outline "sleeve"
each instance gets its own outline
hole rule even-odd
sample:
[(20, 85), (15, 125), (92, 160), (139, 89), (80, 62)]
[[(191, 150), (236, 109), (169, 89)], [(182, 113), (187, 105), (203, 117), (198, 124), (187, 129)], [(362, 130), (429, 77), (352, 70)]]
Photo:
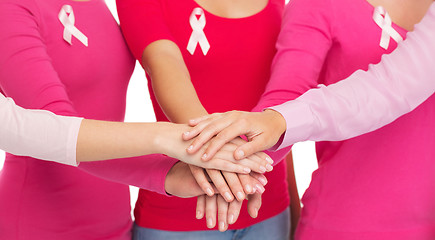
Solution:
[(26, 110), (16, 105), (12, 99), (6, 98), (0, 93), (0, 148), (15, 155), (25, 156), (29, 156), (45, 160), (54, 161), (68, 165), (77, 166), (76, 157), (76, 144), (82, 118), (58, 116), (48, 111), (36, 110)]
[[(277, 41), (277, 51), (272, 64), (271, 77), (261, 98), (254, 111), (260, 111), (265, 108), (283, 103), (287, 101), (295, 99), (308, 90), (317, 86), (319, 76), (328, 52), (332, 44), (332, 25), (334, 18), (333, 11), (329, 0), (324, 1), (314, 0), (292, 0), (286, 7), (283, 18), (282, 28)], [(278, 150), (275, 146), (269, 150)], [(276, 155), (272, 151), (267, 154)], [(291, 146), (289, 143), (286, 147)]]
[(131, 51), (137, 60), (141, 61), (144, 49), (151, 43), (158, 40), (164, 39), (176, 42), (175, 41), (166, 23), (162, 9), (162, 1), (156, 0), (117, 0), (116, 3), (122, 31)]
[(409, 33), (406, 40), (400, 44), (394, 52), (388, 55), (384, 55), (380, 63), (376, 65), (371, 65), (367, 71), (359, 70), (343, 81), (328, 86), (310, 90), (295, 101), (290, 101), (272, 108), (283, 115), (287, 123), (287, 130), (283, 140), (278, 149), (292, 144), (299, 141), (309, 140), (320, 141), (336, 141), (351, 138), (377, 129), (393, 121), (402, 115), (411, 111), (433, 94), (435, 90), (435, 83), (434, 79), (435, 73), (435, 46), (433, 42), (435, 38), (435, 4), (432, 4), (428, 12), (421, 22), (415, 26), (414, 32)]
[[(74, 116), (78, 115), (68, 97), (66, 90), (54, 68), (46, 51), (44, 40), (39, 31), (38, 25), (40, 22), (38, 8), (31, 0), (15, 1), (0, 1), (0, 87), (5, 94), (14, 98), (17, 104), (25, 108), (48, 110), (56, 114)], [(167, 173), (178, 160), (167, 157), (159, 157), (155, 155), (150, 157), (143, 157), (113, 160), (99, 163), (82, 163), (78, 168), (93, 175), (119, 183), (132, 185), (160, 193), (165, 195), (164, 186), (164, 181)]]
[(277, 51), (272, 64), (271, 77), (261, 98), (255, 109), (263, 109), (267, 107), (277, 105), (287, 101), (295, 99), (308, 90), (318, 85), (318, 79), (327, 54), (332, 44), (331, 24), (333, 20), (333, 13), (329, 0), (292, 0), (286, 7), (284, 13), (281, 31), (278, 37), (276, 46)]

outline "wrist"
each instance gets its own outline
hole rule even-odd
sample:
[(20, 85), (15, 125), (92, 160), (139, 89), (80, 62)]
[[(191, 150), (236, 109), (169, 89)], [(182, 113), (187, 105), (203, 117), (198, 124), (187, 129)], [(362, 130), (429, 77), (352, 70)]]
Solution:
[(282, 134), (284, 134), (286, 131), (286, 121), (284, 117), (279, 112), (272, 109), (266, 109), (264, 112), (270, 116), (271, 122), (274, 127), (275, 130), (276, 128), (276, 132), (279, 133), (278, 139)]

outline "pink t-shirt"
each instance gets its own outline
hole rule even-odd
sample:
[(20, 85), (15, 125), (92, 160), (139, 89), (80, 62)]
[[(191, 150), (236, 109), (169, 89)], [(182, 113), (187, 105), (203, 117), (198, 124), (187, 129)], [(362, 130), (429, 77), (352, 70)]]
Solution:
[[(435, 239), (435, 195), (432, 190), (435, 186), (435, 166), (433, 162), (435, 155), (435, 113), (434, 109), (435, 100), (433, 96), (412, 112), (401, 117), (391, 124), (373, 132), (341, 142), (318, 142), (316, 146), (319, 168), (313, 174), (311, 184), (302, 199), (304, 206), (298, 228), (296, 239), (335, 239)], [(382, 31), (373, 20), (374, 7), (364, 0), (351, 1), (293, 0), (285, 11), (282, 31), (277, 41), (278, 52), (274, 60), (271, 80), (259, 106), (264, 107), (278, 104), (296, 98), (310, 88), (315, 88), (319, 84), (329, 85), (347, 77), (357, 69), (367, 70), (369, 63), (379, 63), (382, 54), (389, 53), (398, 45), (392, 38), (386, 51), (379, 45)], [(392, 26), (403, 38), (406, 34), (405, 30), (394, 24)]]
[[(57, 114), (83, 117), (102, 120), (123, 121), (127, 86), (134, 66), (134, 60), (125, 44), (119, 28), (103, 0), (78, 1), (64, 0), (5, 0), (0, 2), (0, 86), (5, 95), (13, 98), (17, 104), (25, 108), (49, 110)], [(175, 160), (161, 161), (162, 157), (143, 157), (82, 164), (77, 168), (39, 160), (7, 154), (6, 160), (0, 175), (0, 239), (33, 239), (37, 240), (56, 239), (70, 240), (85, 239), (130, 239), (132, 222), (130, 214), (130, 198), (128, 186), (123, 184), (130, 184), (164, 193), (164, 178)], [(58, 18), (59, 13), (65, 4), (72, 6), (75, 19), (74, 26), (88, 38), (88, 48), (73, 35), (71, 45), (63, 39), (64, 27)]]
[(382, 60), (379, 64), (369, 66), (367, 71), (359, 70), (344, 80), (327, 86), (311, 89), (296, 100), (289, 101), (271, 108), (279, 112), (286, 118), (287, 130), (282, 142), (278, 143), (275, 149), (286, 147), (300, 141), (310, 140), (321, 141), (327, 140), (331, 141), (348, 139), (377, 129), (393, 121), (402, 115), (411, 111), (423, 102), (435, 92), (435, 82), (433, 78), (435, 71), (434, 65), (435, 59), (435, 46), (432, 41), (435, 37), (435, 4), (432, 4), (426, 15), (420, 23), (416, 25), (413, 32), (408, 33), (405, 41), (391, 54), (383, 55)]
[[(187, 48), (192, 31), (189, 19), (194, 9), (200, 7), (194, 0), (173, 1), (169, 0), (122, 0), (117, 2), (122, 29), (128, 43), (136, 58), (141, 59), (143, 51), (148, 44), (161, 39), (168, 39), (176, 43), (181, 51), (193, 84), (201, 102), (209, 113), (233, 110), (250, 110), (254, 107), (262, 93), (270, 76), (270, 64), (275, 53), (275, 42), (280, 29), (284, 0), (270, 0), (265, 8), (258, 13), (246, 18), (230, 19), (217, 16), (204, 9), (205, 25), (203, 31), (210, 45), (208, 52), (204, 55), (201, 45), (197, 45), (192, 55)], [(158, 229), (177, 231), (207, 230), (206, 221), (195, 219), (195, 213), (196, 199), (169, 198), (147, 191), (140, 191), (135, 211), (136, 222), (139, 226)], [(287, 190), (285, 161), (275, 166), (271, 173), (265, 174), (269, 182), (263, 195), (263, 203), (257, 219), (252, 219), (247, 213), (245, 205), (237, 222), (230, 226), (230, 230), (244, 228), (276, 215), (280, 213), (288, 207), (289, 201)], [(151, 95), (157, 119), (163, 121), (168, 121), (152, 93)], [(276, 155), (274, 160), (279, 162), (289, 150), (287, 149)]]

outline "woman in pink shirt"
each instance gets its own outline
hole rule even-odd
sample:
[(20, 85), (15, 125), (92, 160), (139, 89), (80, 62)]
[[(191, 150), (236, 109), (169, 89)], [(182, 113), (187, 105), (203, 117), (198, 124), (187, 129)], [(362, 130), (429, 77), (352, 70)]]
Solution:
[[(45, 109), (57, 114), (109, 121), (123, 121), (127, 85), (133, 69), (134, 60), (125, 44), (119, 28), (103, 0), (78, 1), (64, 0), (47, 1), (39, 0), (6, 0), (0, 2), (0, 88), (5, 95), (14, 99), (20, 106), (31, 109)], [(8, 153), (0, 177), (0, 239), (131, 239), (131, 226), (129, 184), (154, 191), (166, 195), (167, 176), (180, 174), (192, 183), (193, 179), (187, 165), (167, 156), (154, 155), (100, 162), (82, 162), (77, 168)], [(99, 151), (79, 158), (89, 159), (101, 154), (105, 159), (113, 153)], [(79, 145), (79, 154), (81, 149), (89, 147), (85, 142), (83, 146)], [(118, 124), (108, 123), (114, 127)], [(67, 158), (72, 159), (71, 153)], [(67, 140), (66, 144), (73, 144)], [(61, 152), (59, 157), (65, 156)]]
[[(367, 134), (341, 142), (317, 142), (317, 154), (319, 161), (319, 168), (313, 175), (312, 183), (303, 198), (304, 207), (298, 228), (297, 239), (431, 239), (435, 238), (434, 199), (433, 189), (434, 175), (433, 158), (435, 154), (432, 146), (435, 141), (433, 123), (435, 116), (433, 109), (434, 100), (432, 96), (412, 112), (398, 119), (389, 125)], [(282, 102), (293, 99), (303, 92), (320, 84), (328, 85), (346, 77), (356, 69), (367, 69), (367, 64), (380, 62), (380, 56), (393, 50), (400, 39), (405, 37), (406, 30), (410, 30), (422, 18), (432, 1), (404, 1), (401, 5), (384, 1), (358, 2), (334, 1), (328, 2), (295, 0), (291, 3), (285, 16), (286, 20), (278, 42), (278, 53), (275, 59), (272, 79), (263, 97), (262, 107), (280, 104), (273, 99), (279, 98)], [(389, 90), (382, 91), (383, 85), (374, 97), (373, 101), (394, 96), (388, 94)], [(299, 110), (305, 110), (304, 99), (311, 105), (316, 106), (309, 97), (302, 97)], [(337, 124), (335, 128), (326, 131), (333, 132), (331, 136), (341, 136), (341, 125)], [(345, 108), (347, 103), (338, 98), (338, 102), (333, 102), (332, 106)], [(396, 91), (406, 91), (402, 85), (386, 84)], [(339, 83), (335, 89), (339, 93), (351, 90), (357, 92), (355, 88), (340, 88)], [(295, 117), (295, 125), (303, 126), (304, 122), (296, 122), (304, 117)], [(347, 128), (349, 126), (343, 118), (344, 132), (350, 132)], [(394, 114), (377, 113), (373, 111), (376, 116), (389, 116)], [(372, 99), (367, 97), (372, 95), (368, 94), (365, 99), (370, 106)], [(284, 105), (279, 109), (287, 116)], [(309, 110), (299, 113), (310, 115)], [(332, 112), (340, 110), (328, 107)], [(296, 131), (299, 136), (303, 129)], [(399, 92), (397, 96), (407, 96)], [(336, 121), (326, 119), (326, 123)], [(270, 110), (269, 115), (277, 114)], [(407, 86), (416, 86), (415, 82)], [(416, 106), (413, 100), (410, 106)], [(333, 114), (325, 116), (334, 118)], [(422, 25), (428, 31), (427, 25)]]

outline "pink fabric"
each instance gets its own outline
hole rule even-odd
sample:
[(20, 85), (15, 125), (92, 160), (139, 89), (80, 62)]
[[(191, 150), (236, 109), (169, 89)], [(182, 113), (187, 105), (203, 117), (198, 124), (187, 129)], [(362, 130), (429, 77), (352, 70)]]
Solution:
[[(313, 174), (311, 183), (302, 199), (304, 206), (296, 235), (296, 239), (371, 239), (435, 239), (435, 166), (433, 162), (435, 155), (435, 113), (434, 109), (435, 100), (433, 96), (412, 112), (401, 117), (391, 124), (370, 133), (341, 142), (318, 142), (316, 145), (319, 168)], [(381, 59), (382, 54), (391, 52), (398, 45), (392, 40), (387, 52), (379, 46), (381, 30), (374, 22), (372, 18), (374, 8), (364, 0), (355, 1), (337, 0), (293, 0), (285, 11), (283, 27), (277, 42), (278, 52), (274, 60), (271, 80), (259, 106), (264, 107), (278, 104), (297, 97), (309, 89), (314, 88), (319, 84), (329, 85), (347, 77), (357, 69), (367, 70), (369, 63), (378, 63)], [(363, 100), (369, 104), (383, 95), (383, 90)], [(392, 26), (405, 38), (406, 31), (397, 26)], [(289, 123), (294, 116), (296, 124), (301, 122), (297, 115), (287, 116)], [(336, 107), (345, 109), (347, 101), (339, 101)], [(392, 85), (394, 92), (403, 91), (402, 85), (396, 86)], [(357, 88), (351, 88), (347, 94), (356, 96)], [(398, 68), (390, 71), (404, 71)], [(325, 122), (334, 122), (333, 118)], [(334, 118), (335, 114), (326, 117)], [(308, 111), (302, 113), (309, 115)], [(332, 129), (334, 133), (339, 131)]]
[[(258, 13), (246, 18), (232, 19), (219, 17), (205, 10), (206, 25), (204, 32), (210, 44), (210, 49), (205, 57), (198, 45), (193, 55), (188, 52), (187, 47), (192, 30), (188, 20), (193, 10), (200, 6), (193, 0), (174, 1), (170, 0), (122, 0), (117, 1), (121, 27), (128, 43), (136, 58), (141, 59), (143, 51), (148, 44), (161, 39), (167, 39), (176, 43), (180, 49), (190, 74), (192, 82), (201, 102), (209, 113), (233, 110), (250, 110), (254, 107), (262, 93), (270, 76), (270, 64), (275, 53), (275, 43), (280, 27), (284, 4), (284, 0), (270, 0), (265, 8)], [(196, 199), (167, 198), (148, 191), (140, 191), (135, 211), (136, 222), (139, 226), (151, 228), (176, 231), (208, 230), (205, 221), (196, 219), (193, 209), (196, 205)], [(281, 213), (288, 207), (289, 202), (285, 171), (285, 163), (276, 164), (273, 172), (266, 174), (269, 182), (263, 195), (263, 204), (257, 219), (253, 219), (247, 214), (245, 205), (237, 222), (230, 226), (230, 229), (238, 229), (247, 227)], [(158, 121), (168, 121), (157, 102), (155, 97), (151, 92), (151, 96)], [(272, 156), (276, 162), (280, 161), (289, 150), (287, 149)]]
[(413, 32), (408, 34), (407, 39), (392, 53), (384, 56), (379, 64), (370, 66), (368, 71), (359, 70), (343, 81), (324, 87), (310, 90), (297, 99), (271, 108), (279, 112), (287, 119), (287, 132), (282, 143), (278, 148), (289, 146), (296, 142), (307, 140), (342, 140), (375, 130), (393, 121), (400, 116), (411, 111), (433, 94), (435, 90), (435, 69), (432, 65), (435, 61), (435, 46), (433, 42), (435, 35), (435, 4), (433, 4), (421, 23), (417, 24)]
[(26, 110), (16, 105), (12, 99), (6, 98), (0, 93), (0, 149), (17, 155), (30, 156), (45, 160), (54, 161), (68, 165), (77, 166), (76, 155), (76, 144), (82, 118), (58, 116), (48, 111), (32, 110)]
[[(3, 0), (0, 4), (0, 86), (5, 95), (12, 97), (19, 106), (31, 109), (45, 109), (58, 114), (121, 122), (124, 118), (126, 90), (134, 65), (134, 61), (127, 48), (118, 26), (102, 0), (92, 0), (83, 2), (56, 0), (51, 1), (39, 0)], [(130, 239), (132, 222), (130, 214), (130, 197), (127, 183), (164, 194), (164, 179), (167, 172), (176, 160), (163, 161), (161, 156), (142, 157), (93, 163), (83, 163), (77, 168), (39, 160), (7, 154), (6, 160), (0, 175), (0, 239), (66, 239)], [(59, 10), (66, 3), (72, 6), (75, 16), (75, 26), (88, 37), (90, 46), (86, 47), (73, 36), (72, 45), (63, 40), (64, 28), (58, 18)]]

